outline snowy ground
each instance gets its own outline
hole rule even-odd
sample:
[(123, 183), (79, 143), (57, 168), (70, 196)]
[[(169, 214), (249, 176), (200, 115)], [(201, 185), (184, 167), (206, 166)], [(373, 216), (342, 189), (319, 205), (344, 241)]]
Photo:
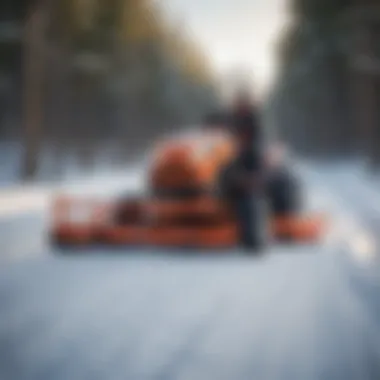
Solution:
[[(46, 214), (49, 197), (55, 189), (39, 187), (32, 192), (5, 190), (0, 197), (0, 240), (3, 247), (0, 274), (0, 380), (99, 379), (216, 380), (276, 379), (375, 380), (380, 378), (380, 282), (377, 246), (380, 242), (380, 197), (370, 182), (362, 179), (357, 168), (353, 166), (300, 165), (299, 169), (305, 181), (312, 205), (329, 212), (333, 222), (330, 235), (323, 246), (300, 249), (275, 247), (265, 258), (257, 260), (234, 252), (229, 255), (175, 256), (151, 251), (125, 254), (108, 251), (74, 257), (55, 255), (46, 242)], [(129, 176), (114, 175), (69, 187), (71, 191), (117, 193), (132, 185), (137, 186), (141, 172), (137, 170)]]
[(27, 212), (42, 210), (47, 208), (52, 197), (57, 194), (62, 194), (86, 196), (107, 196), (119, 194), (125, 191), (137, 191), (141, 186), (141, 182), (143, 178), (143, 170), (139, 167), (128, 168), (124, 171), (117, 171), (102, 173), (80, 179), (73, 179), (64, 183), (57, 184), (51, 183), (44, 183), (25, 185), (7, 188), (0, 190), (0, 219), (10, 216)]

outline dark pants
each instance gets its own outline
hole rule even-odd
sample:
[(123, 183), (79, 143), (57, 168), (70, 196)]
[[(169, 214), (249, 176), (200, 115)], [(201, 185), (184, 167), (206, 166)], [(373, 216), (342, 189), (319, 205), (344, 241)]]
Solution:
[(262, 248), (265, 241), (265, 230), (266, 224), (265, 211), (263, 205), (263, 197), (253, 195), (241, 197), (235, 201), (235, 207), (240, 235), (240, 242), (243, 247), (253, 249), (258, 249)]
[(270, 204), (271, 213), (275, 215), (296, 215), (301, 211), (302, 203), (300, 184), (298, 179), (290, 172), (285, 168), (281, 168), (278, 170), (274, 171), (268, 179), (267, 183), (266, 190)]

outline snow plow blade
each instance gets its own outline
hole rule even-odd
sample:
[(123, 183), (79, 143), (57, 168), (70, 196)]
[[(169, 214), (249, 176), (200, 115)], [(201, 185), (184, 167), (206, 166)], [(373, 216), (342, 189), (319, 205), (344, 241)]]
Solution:
[[(145, 202), (141, 200), (135, 200), (109, 203), (93, 200), (58, 199), (55, 203), (51, 233), (51, 237), (54, 244), (65, 246), (93, 246), (100, 245), (104, 246), (159, 247), (215, 249), (232, 248), (239, 244), (237, 223), (228, 207), (220, 201), (205, 198), (192, 201), (157, 201)], [(297, 243), (316, 243), (323, 235), (326, 223), (323, 215), (303, 215), (292, 217), (275, 217), (269, 221), (269, 235), (276, 241), (288, 240)]]

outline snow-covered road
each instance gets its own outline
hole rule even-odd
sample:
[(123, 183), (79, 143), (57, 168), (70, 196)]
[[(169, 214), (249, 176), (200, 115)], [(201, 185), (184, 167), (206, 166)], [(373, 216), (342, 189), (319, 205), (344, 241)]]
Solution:
[[(380, 269), (377, 256), (380, 231), (375, 221), (380, 219), (380, 199), (375, 190), (361, 180), (352, 168), (338, 168), (307, 165), (300, 167), (313, 205), (330, 212), (334, 223), (330, 239), (324, 246), (301, 249), (274, 249), (270, 255), (258, 260), (236, 254), (217, 256), (177, 256), (148, 252), (124, 255), (109, 252), (73, 257), (53, 256), (44, 236), (46, 225), (46, 206), (51, 190), (41, 194), (39, 207), (15, 206), (12, 210), (0, 199), (0, 210), (8, 210), (0, 219), (0, 238), (3, 258), (0, 273), (0, 380), (86, 379), (217, 380), (275, 379), (372, 380), (380, 379)], [(99, 182), (104, 191), (118, 192), (137, 179), (132, 175), (127, 179), (115, 178), (113, 188), (104, 178)], [(88, 190), (100, 187), (93, 182)], [(85, 185), (75, 191), (86, 190)]]

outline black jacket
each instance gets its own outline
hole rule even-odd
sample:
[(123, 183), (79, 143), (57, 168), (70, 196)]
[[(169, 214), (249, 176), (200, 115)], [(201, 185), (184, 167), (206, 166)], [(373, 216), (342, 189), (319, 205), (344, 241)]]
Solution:
[(250, 110), (236, 110), (232, 115), (231, 125), (233, 133), (251, 141), (251, 149), (240, 152), (236, 158), (237, 164), (246, 170), (249, 171), (261, 172), (265, 161), (263, 160), (265, 147), (264, 135), (261, 123), (260, 122), (258, 112), (253, 108)]
[(239, 134), (243, 134), (250, 137), (253, 141), (259, 142), (262, 138), (262, 133), (259, 118), (258, 112), (253, 108), (249, 110), (236, 110), (232, 112), (231, 119), (231, 125), (234, 133)]
[(232, 113), (229, 125), (233, 134), (237, 135), (238, 138), (245, 138), (251, 141), (251, 147), (238, 152), (236, 157), (221, 171), (219, 181), (219, 188), (220, 192), (223, 196), (233, 200), (239, 199), (241, 197), (254, 193), (255, 191), (243, 186), (239, 183), (242, 178), (256, 177), (259, 182), (264, 179), (264, 153), (265, 147), (264, 134), (260, 123), (258, 114), (255, 109), (241, 111), (238, 110)]

